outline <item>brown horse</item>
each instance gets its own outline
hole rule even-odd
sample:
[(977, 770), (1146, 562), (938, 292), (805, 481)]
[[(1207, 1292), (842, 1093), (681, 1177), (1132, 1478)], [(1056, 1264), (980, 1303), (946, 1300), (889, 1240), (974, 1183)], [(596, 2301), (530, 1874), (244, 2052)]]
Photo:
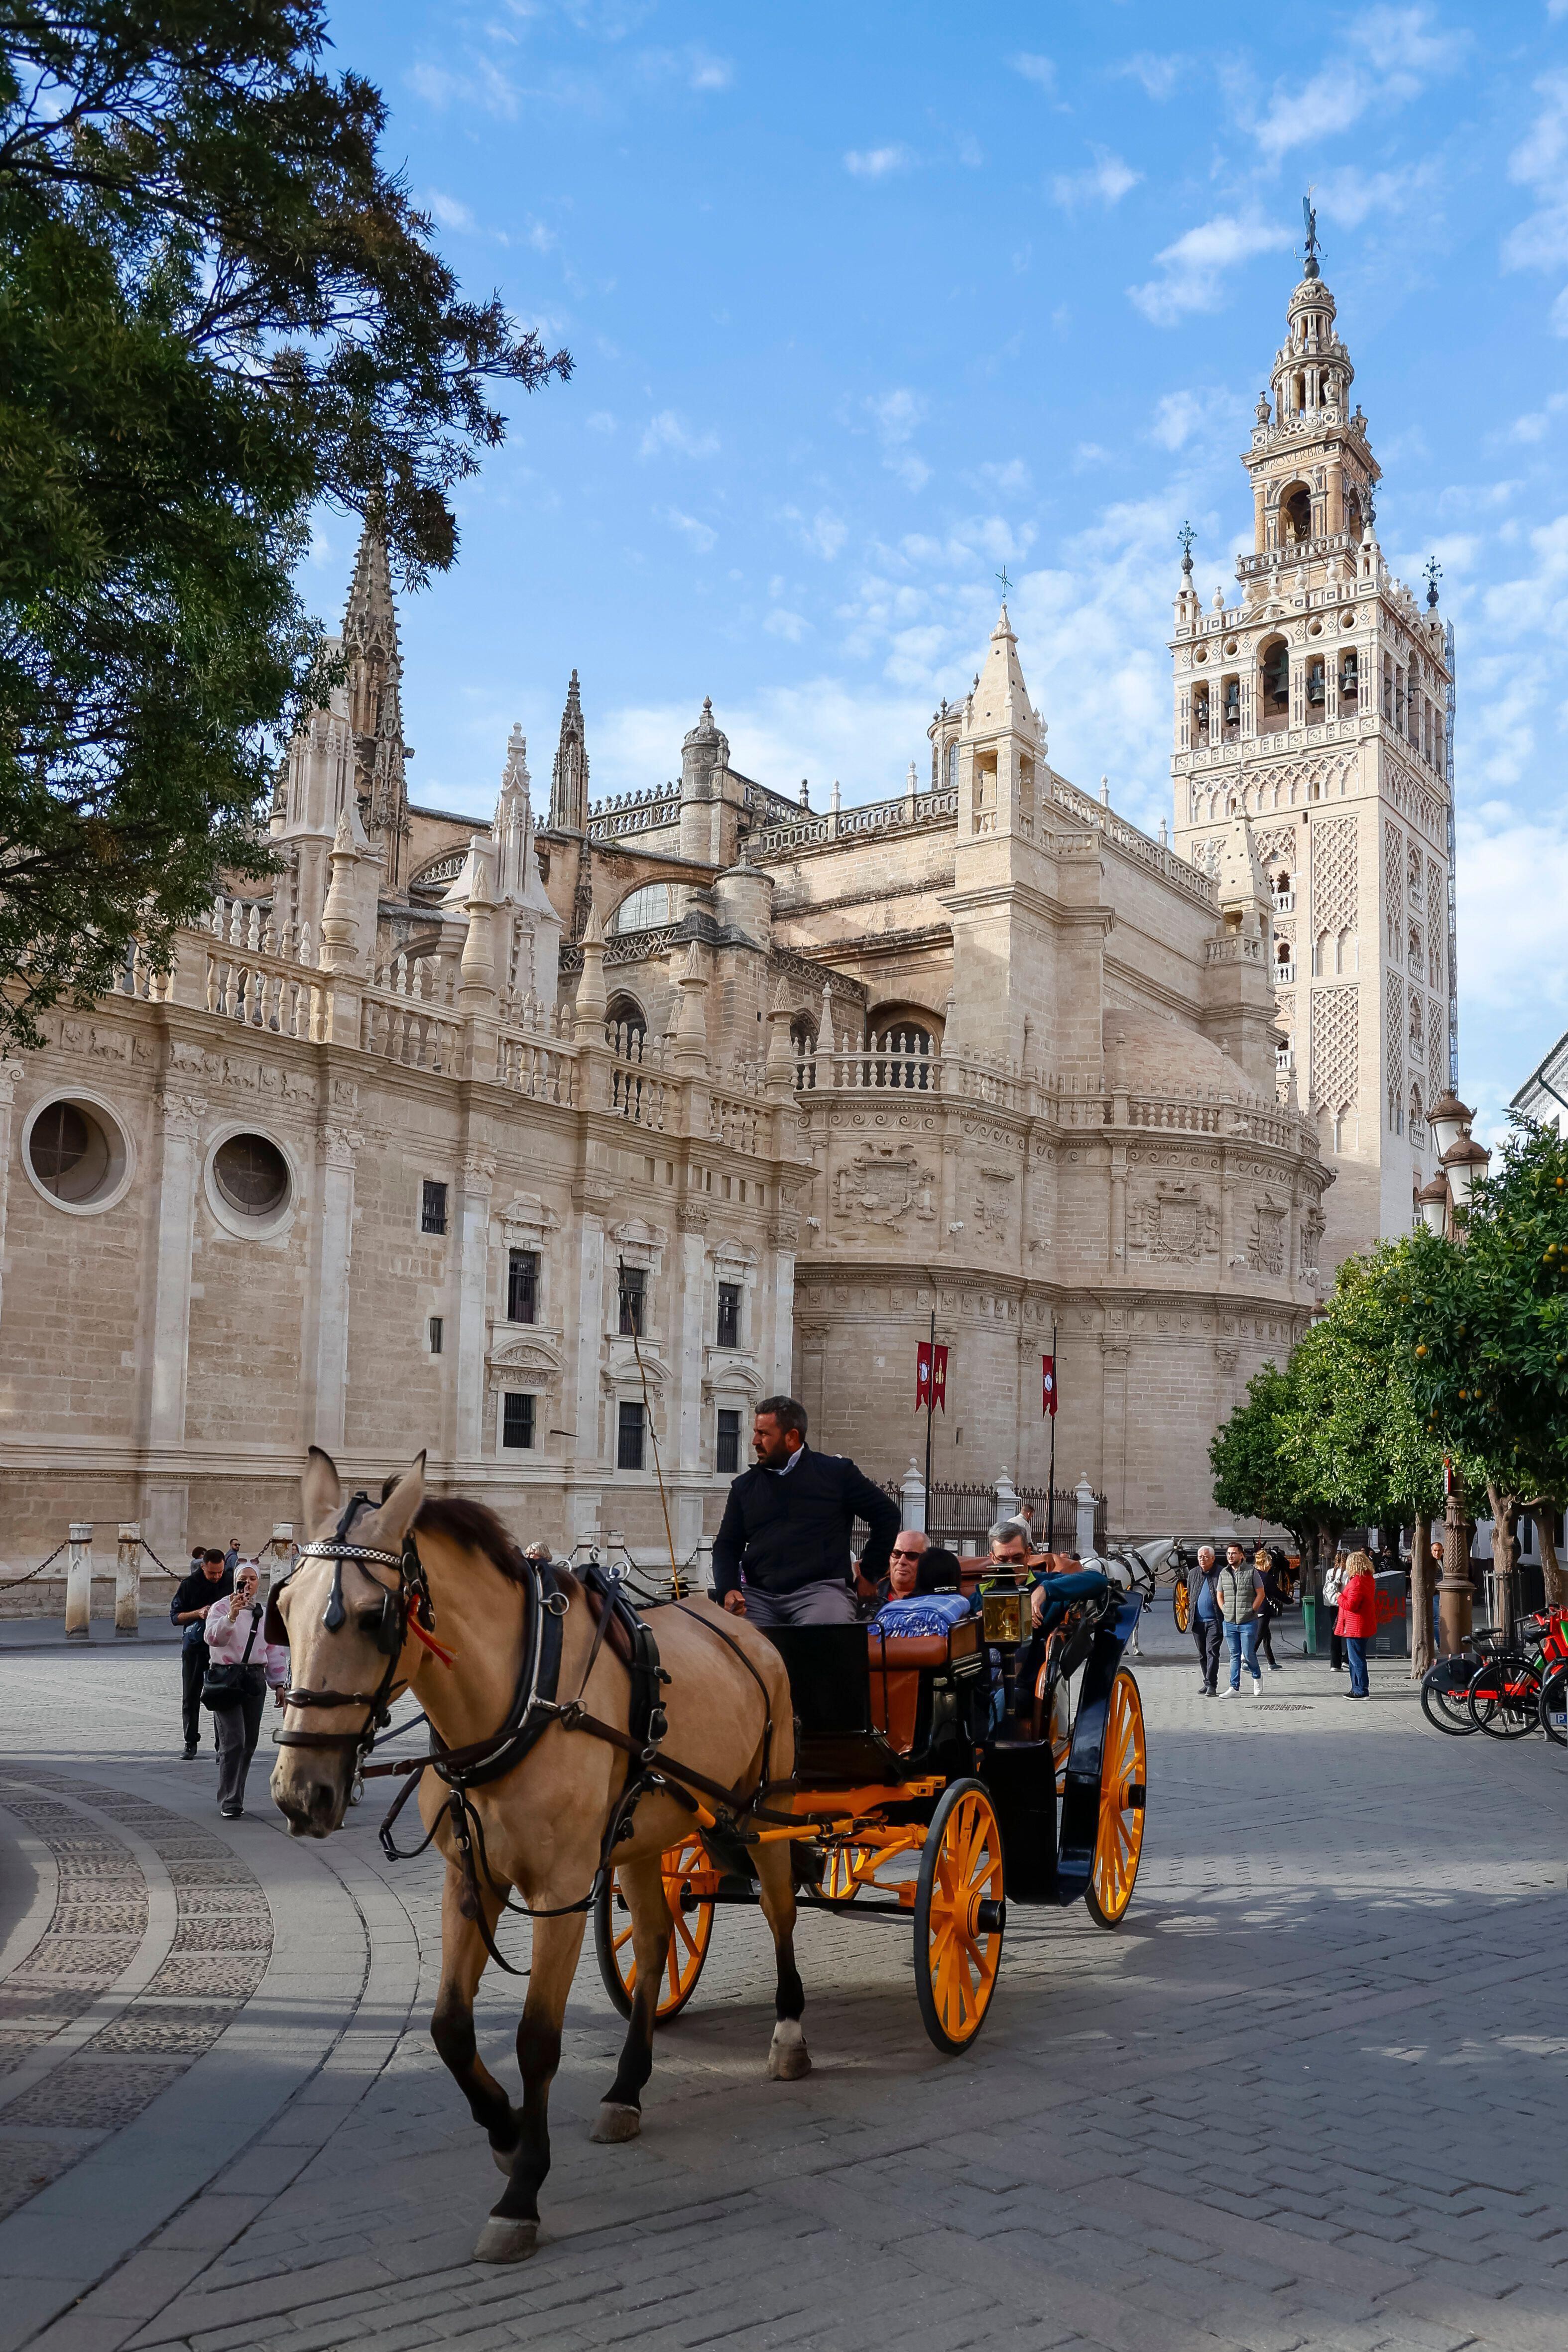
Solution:
[[(346, 1557), (304, 1557), (276, 1595), (289, 1642), (292, 1693), (342, 1695), (325, 1706), (289, 1701), (284, 1728), (313, 1743), (282, 1747), (271, 1789), (295, 1835), (325, 1837), (342, 1823), (372, 1699), (411, 1690), (447, 1750), (488, 1741), (508, 1718), (542, 1591), (538, 1578), (493, 1514), (472, 1501), (426, 1499), (422, 1459), (346, 1525), (340, 1479), (331, 1458), (312, 1447), (302, 1489), (307, 1538), (388, 1555), (393, 1564)], [(562, 2019), (584, 1937), (585, 1909), (534, 1918), (530, 1982), (516, 2040), (523, 2095), (520, 2111), (477, 2056), (472, 2003), (508, 1891), (538, 1914), (582, 1904), (594, 1883), (604, 1839), (634, 1760), (593, 1733), (552, 1719), (518, 1764), (469, 1797), (482, 1836), (472, 1839), (482, 1930), (441, 1780), (428, 1769), (420, 1776), (419, 1811), (446, 1859), (441, 1980), (430, 2027), (436, 2045), (485, 2131), (507, 2184), (474, 2248), (477, 2260), (519, 2261), (536, 2250), (539, 2189), (549, 2168), (548, 2093), (560, 2059)], [(793, 1719), (787, 1679), (779, 1653), (754, 1630), (700, 1600), (654, 1611), (670, 1756), (711, 1781), (746, 1793), (793, 1770)], [(691, 1811), (658, 1787), (639, 1797), (613, 1857), (630, 1909), (637, 1980), (626, 2044), (591, 2137), (605, 2143), (630, 2139), (640, 2130), (640, 2093), (651, 2072), (652, 2023), (672, 1927), (659, 1865), (662, 1851), (691, 1834)], [(631, 1704), (631, 1673), (596, 1633), (584, 1584), (557, 1568), (563, 1613), (558, 1697), (625, 1731)], [(777, 2020), (766, 2065), (770, 2078), (795, 2079), (810, 2069), (800, 2021), (805, 2000), (792, 1949), (795, 1908), (787, 1843), (755, 1847), (762, 1907), (775, 1942)], [(412, 1633), (398, 1556), (412, 1529), (433, 1608), (433, 1633), (451, 1665)]]

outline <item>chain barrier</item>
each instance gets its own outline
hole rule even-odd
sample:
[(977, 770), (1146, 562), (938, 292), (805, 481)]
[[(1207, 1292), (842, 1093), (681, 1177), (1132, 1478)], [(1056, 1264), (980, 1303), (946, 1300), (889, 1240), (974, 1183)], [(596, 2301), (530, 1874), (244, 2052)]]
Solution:
[(30, 1580), (43, 1572), (68, 1549), (69, 1538), (56, 1547), (55, 1550), (36, 1567), (19, 1577), (5, 1580), (4, 1586), (0, 1588), (7, 1591)]

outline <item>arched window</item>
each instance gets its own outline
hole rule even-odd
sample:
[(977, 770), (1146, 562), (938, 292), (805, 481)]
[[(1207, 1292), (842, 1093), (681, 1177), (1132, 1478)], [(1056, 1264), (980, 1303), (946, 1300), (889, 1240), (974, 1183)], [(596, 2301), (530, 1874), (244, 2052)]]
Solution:
[(1267, 733), (1288, 726), (1289, 715), (1289, 655), (1285, 638), (1278, 637), (1268, 641), (1259, 650), (1259, 705), (1260, 730)]
[(1307, 667), (1305, 693), (1310, 719), (1322, 717), (1325, 711), (1326, 693), (1326, 680), (1325, 663), (1321, 655), (1310, 657)]
[(1425, 1139), (1422, 1131), (1423, 1110), (1419, 1085), (1413, 1085), (1410, 1091), (1409, 1105), (1409, 1138), (1413, 1145), (1418, 1148), (1424, 1148)]
[(1194, 688), (1192, 700), (1191, 743), (1196, 749), (1207, 743), (1209, 733), (1210, 696), (1208, 683), (1205, 680)]
[(1285, 545), (1304, 544), (1311, 538), (1311, 505), (1310, 493), (1305, 486), (1297, 486), (1282, 499), (1280, 511), (1281, 541)]
[(1342, 654), (1340, 663), (1339, 693), (1342, 713), (1355, 710), (1359, 706), (1359, 663), (1357, 650), (1352, 646)]
[(606, 1007), (605, 1023), (605, 1039), (616, 1053), (626, 1059), (640, 1060), (645, 1056), (647, 1016), (635, 998), (622, 992), (613, 997)]
[(1420, 930), (1412, 925), (1408, 937), (1408, 961), (1411, 971), (1418, 975), (1421, 970), (1422, 957), (1422, 940)]
[(1346, 532), (1359, 541), (1363, 528), (1363, 514), (1359, 495), (1353, 486), (1346, 488), (1344, 499), (1344, 520)]
[(881, 1022), (875, 1023), (870, 1045), (877, 1056), (875, 1081), (879, 1086), (928, 1090), (931, 1083), (931, 1060), (935, 1046), (931, 1032), (914, 1020), (897, 1017), (884, 1025)]
[(643, 886), (632, 891), (615, 911), (608, 927), (612, 936), (663, 926), (670, 920), (669, 891), (667, 884), (656, 883)]
[(1413, 992), (1410, 999), (1409, 1020), (1409, 1038), (1411, 1045), (1418, 1051), (1423, 1045), (1423, 1010), (1421, 999)]
[(947, 788), (955, 792), (958, 788), (960, 748), (956, 738), (949, 744), (947, 753)]

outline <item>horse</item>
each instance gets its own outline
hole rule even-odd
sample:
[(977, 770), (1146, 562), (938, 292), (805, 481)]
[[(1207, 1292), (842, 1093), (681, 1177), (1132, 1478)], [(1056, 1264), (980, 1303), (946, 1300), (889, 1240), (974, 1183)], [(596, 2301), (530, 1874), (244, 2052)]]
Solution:
[[(441, 1971), (430, 2032), (507, 2180), (473, 2250), (477, 2261), (525, 2260), (539, 2242), (538, 2193), (549, 2169), (548, 2098), (560, 2057), (563, 2019), (598, 1873), (612, 1861), (630, 1910), (636, 1971), (631, 2016), (618, 2066), (589, 2137), (599, 2143), (626, 2142), (641, 2131), (641, 2092), (651, 2074), (653, 2021), (672, 1927), (659, 1863), (663, 1850), (692, 1834), (680, 1772), (734, 1815), (794, 1772), (794, 1723), (787, 1676), (779, 1652), (752, 1626), (700, 1599), (654, 1609), (667, 1759), (656, 1709), (650, 1745), (631, 1738), (635, 1671), (606, 1639), (606, 1595), (596, 1623), (582, 1578), (525, 1559), (496, 1516), (477, 1501), (426, 1497), (423, 1454), (373, 1503), (363, 1492), (346, 1501), (331, 1457), (312, 1446), (301, 1486), (306, 1545), (272, 1597), (290, 1649), (290, 1680), (271, 1792), (295, 1836), (323, 1838), (339, 1829), (378, 1720), (406, 1689), (428, 1716), (435, 1761), (463, 1784), (460, 1797), (432, 1766), (419, 1764), (418, 1806), (426, 1838), (445, 1857)], [(478, 2055), (472, 2014), (476, 1990), (495, 1946), (496, 1925), (513, 1889), (533, 1916), (531, 1966), (516, 2042), (523, 2104), (516, 2107)], [(793, 1953), (795, 1903), (787, 1841), (752, 1845), (776, 1962), (775, 2021), (765, 2068), (770, 2080), (795, 2080), (808, 2073), (802, 1984)], [(522, 1706), (531, 1659), (559, 1639), (558, 1702)]]

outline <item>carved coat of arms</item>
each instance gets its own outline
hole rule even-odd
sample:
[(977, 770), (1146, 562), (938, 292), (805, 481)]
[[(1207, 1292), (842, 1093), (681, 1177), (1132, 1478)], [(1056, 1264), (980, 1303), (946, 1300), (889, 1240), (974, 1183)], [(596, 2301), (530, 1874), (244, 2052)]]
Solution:
[(906, 1221), (932, 1222), (937, 1214), (933, 1200), (934, 1175), (919, 1164), (910, 1147), (900, 1142), (867, 1145), (853, 1162), (838, 1170), (836, 1181), (837, 1216), (844, 1221), (889, 1227), (900, 1227)]
[(1132, 1208), (1129, 1217), (1129, 1240), (1134, 1249), (1144, 1253), (1160, 1263), (1193, 1265), (1217, 1247), (1217, 1213), (1195, 1182), (1161, 1181), (1152, 1193)]

